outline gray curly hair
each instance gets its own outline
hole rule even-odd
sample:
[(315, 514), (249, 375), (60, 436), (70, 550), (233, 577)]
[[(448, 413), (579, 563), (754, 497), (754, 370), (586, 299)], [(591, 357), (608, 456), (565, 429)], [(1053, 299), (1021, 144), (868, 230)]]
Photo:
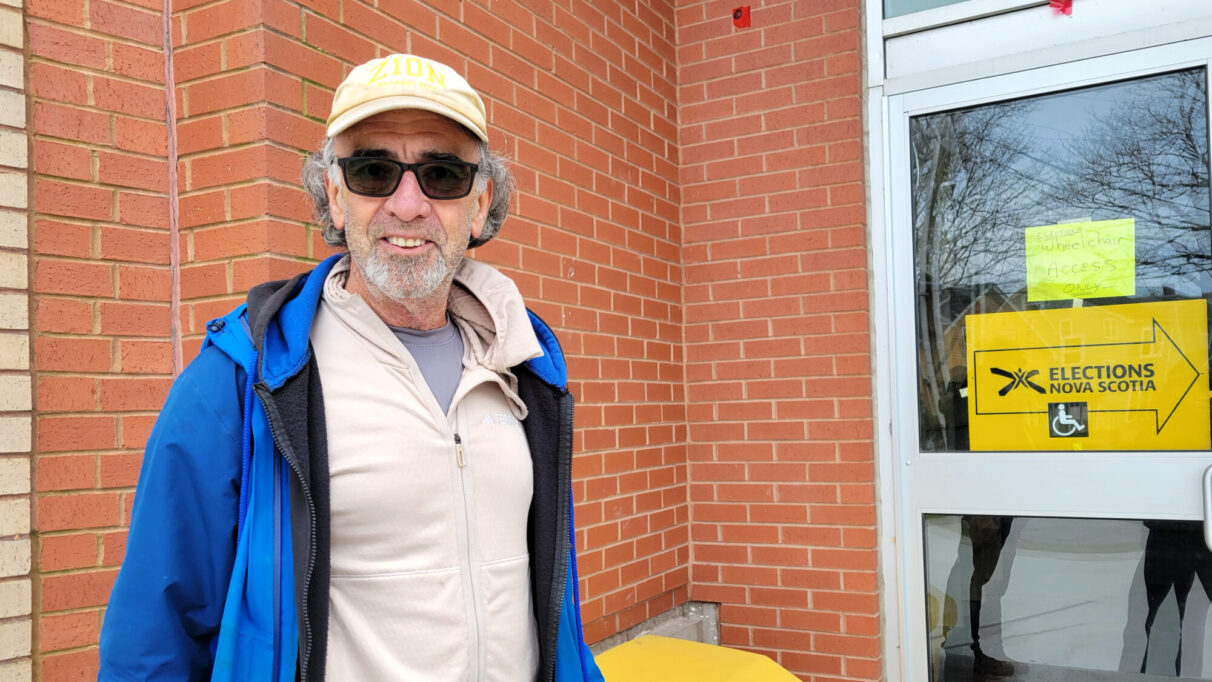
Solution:
[[(322, 236), (330, 246), (346, 247), (345, 231), (334, 228), (325, 181), (326, 173), (330, 182), (340, 182), (340, 170), (337, 163), (334, 138), (326, 138), (321, 148), (306, 159), (302, 171), (303, 186), (312, 199), (314, 221), (322, 230)], [(467, 248), (473, 248), (487, 243), (498, 233), (508, 214), (509, 205), (514, 189), (513, 179), (503, 156), (492, 151), (485, 143), (481, 141), (479, 166), (474, 191), (478, 193), (484, 191), (490, 178), (493, 183), (493, 194), (483, 229), (479, 237), (471, 237)]]

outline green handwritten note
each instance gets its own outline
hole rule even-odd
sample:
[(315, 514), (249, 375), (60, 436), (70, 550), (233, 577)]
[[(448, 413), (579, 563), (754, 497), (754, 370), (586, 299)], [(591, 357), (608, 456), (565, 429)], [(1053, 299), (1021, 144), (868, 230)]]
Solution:
[(1135, 294), (1135, 219), (1127, 219), (1060, 224), (1026, 228), (1025, 234), (1028, 301), (1094, 298), (1116, 296), (1130, 296)]

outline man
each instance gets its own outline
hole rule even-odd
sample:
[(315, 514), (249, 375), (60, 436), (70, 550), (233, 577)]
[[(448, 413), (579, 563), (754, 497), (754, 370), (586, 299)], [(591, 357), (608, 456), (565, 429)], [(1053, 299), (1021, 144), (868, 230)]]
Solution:
[(601, 682), (601, 676), (581, 636), (571, 518), (570, 478), (572, 402), (565, 385), (563, 357), (550, 330), (527, 312), (514, 283), (491, 267), (463, 258), (467, 248), (488, 242), (502, 226), (512, 189), (509, 173), (488, 147), (484, 103), (460, 75), (444, 64), (411, 55), (391, 55), (356, 67), (335, 93), (324, 146), (307, 164), (304, 178), (328, 243), (349, 247), (305, 275), (253, 288), (246, 305), (211, 323), (201, 352), (177, 380), (147, 444), (123, 566), (114, 587), (101, 635), (101, 680), (240, 680)]

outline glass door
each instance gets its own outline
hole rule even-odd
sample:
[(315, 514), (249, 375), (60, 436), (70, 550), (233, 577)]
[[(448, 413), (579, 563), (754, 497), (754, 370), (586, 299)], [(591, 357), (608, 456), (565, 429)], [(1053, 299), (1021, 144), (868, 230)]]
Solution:
[(1212, 631), (1208, 627), (1212, 561), (1205, 534), (1206, 473), (1212, 466), (1209, 390), (1209, 307), (1212, 303), (1212, 216), (1210, 212), (1208, 67), (1212, 41), (1200, 40), (890, 97), (891, 255), (895, 350), (897, 452), (906, 678), (913, 680), (1114, 680), (1162, 677), (1212, 680)]

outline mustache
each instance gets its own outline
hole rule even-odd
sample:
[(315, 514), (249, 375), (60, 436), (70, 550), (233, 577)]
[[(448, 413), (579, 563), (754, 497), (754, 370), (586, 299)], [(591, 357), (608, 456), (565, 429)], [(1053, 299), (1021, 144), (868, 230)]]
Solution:
[(378, 239), (390, 236), (423, 239), (439, 244), (444, 244), (447, 239), (447, 234), (441, 227), (419, 221), (402, 221), (380, 216), (371, 220), (367, 227), (368, 234), (373, 239)]
[[(441, 225), (434, 220), (432, 215), (427, 219), (402, 221), (380, 213), (371, 217), (365, 227), (366, 236), (371, 240), (375, 240), (390, 236), (425, 239), (439, 245), (444, 245), (447, 240), (447, 235)], [(339, 199), (343, 213), (347, 216), (351, 216), (346, 198), (342, 195)], [(347, 218), (347, 227), (357, 227), (357, 223)]]

